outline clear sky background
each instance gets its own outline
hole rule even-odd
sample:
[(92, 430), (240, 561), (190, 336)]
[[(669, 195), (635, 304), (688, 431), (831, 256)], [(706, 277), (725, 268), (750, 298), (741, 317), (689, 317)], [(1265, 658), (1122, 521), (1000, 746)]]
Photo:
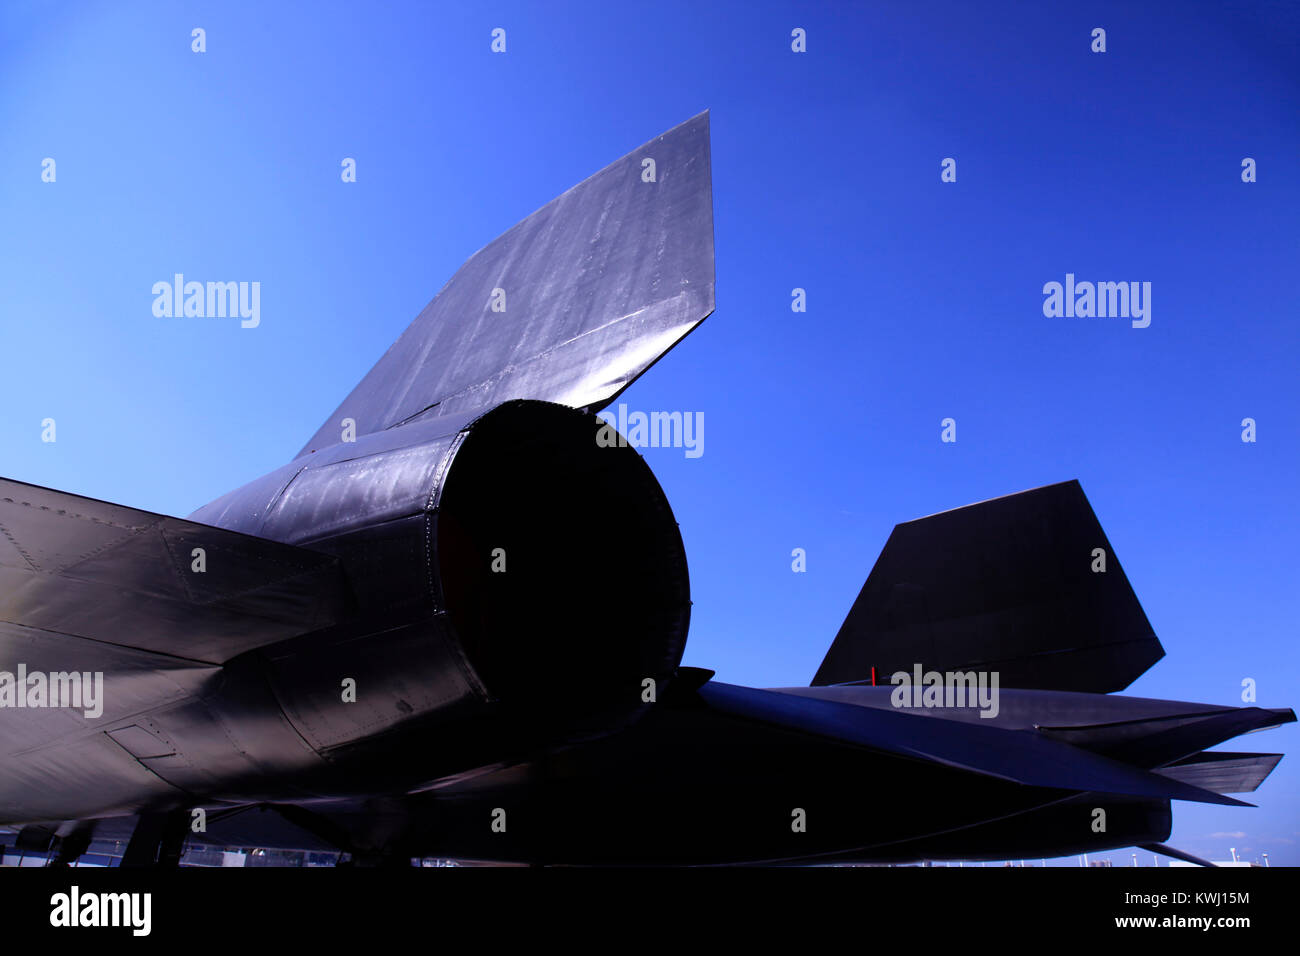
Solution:
[[(718, 311), (621, 398), (633, 409), (704, 412), (704, 456), (646, 449), (683, 529), (695, 603), (686, 661), (739, 684), (808, 684), (894, 523), (1002, 494), (1078, 477), (1168, 654), (1128, 694), (1238, 705), (1243, 678), (1255, 678), (1261, 706), (1300, 705), (1297, 436), (1300, 419), (1300, 15), (1296, 4), (679, 3), (627, 4), (9, 3), (0, 8), (0, 475), (179, 516), (287, 461), (469, 254), (579, 180), (704, 108), (711, 108)], [(1227, 746), (1290, 753), (1245, 810), (1175, 803), (1174, 845), (1212, 858), (1268, 852), (1273, 863), (1300, 864), (1300, 735), (1293, 724)], [(241, 330), (237, 319), (155, 319), (151, 286), (178, 271), (193, 279), (261, 282), (261, 327)], [(1069, 272), (1081, 279), (1152, 282), (1152, 321), (1044, 318), (1042, 285)], [(492, 28), (507, 29), (507, 53), (489, 52)], [(957, 159), (957, 183), (940, 183), (942, 158)], [(340, 182), (342, 158), (357, 159), (358, 182)], [(956, 419), (958, 442), (940, 443), (942, 418)], [(1241, 182), (1242, 158), (1258, 161), (1258, 183)], [(1107, 30), (1107, 53), (1090, 52), (1092, 28)], [(807, 313), (790, 311), (792, 288), (807, 289)], [(808, 572), (791, 572), (792, 548), (807, 549)], [(191, 52), (191, 28), (206, 29), (207, 53)], [(1242, 418), (1257, 420), (1258, 442), (1241, 442)], [(807, 54), (790, 51), (794, 27), (807, 30)], [(57, 420), (57, 443), (39, 440), (45, 417)], [(41, 182), (43, 158), (56, 159), (57, 182)], [(618, 603), (623, 581), (593, 581)]]

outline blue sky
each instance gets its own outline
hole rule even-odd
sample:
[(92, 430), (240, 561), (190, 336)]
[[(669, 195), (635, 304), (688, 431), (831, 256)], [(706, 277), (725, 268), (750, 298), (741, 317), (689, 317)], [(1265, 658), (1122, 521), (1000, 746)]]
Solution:
[[(9, 4), (0, 13), (0, 350), (0, 475), (179, 516), (288, 460), (467, 256), (572, 184), (703, 108), (711, 108), (718, 311), (621, 398), (632, 408), (702, 411), (706, 453), (688, 460), (680, 448), (645, 451), (682, 524), (696, 601), (686, 661), (739, 684), (807, 684), (895, 522), (1018, 490), (1078, 477), (1168, 654), (1128, 693), (1234, 705), (1249, 676), (1264, 707), (1300, 704), (1297, 470), (1300, 208), (1300, 19), (1293, 4), (1105, 4), (472, 4)], [(1293, 724), (1234, 746), (1291, 753), (1244, 810), (1176, 804), (1173, 845), (1214, 858), (1267, 851), (1273, 863), (1300, 864), (1300, 735)], [(261, 282), (261, 325), (153, 316), (151, 286), (175, 274)], [(1083, 279), (1152, 282), (1152, 324), (1043, 316), (1043, 283)], [(357, 159), (358, 182), (340, 182), (341, 158)], [(507, 29), (507, 53), (490, 53), (492, 28)], [(957, 183), (940, 183), (942, 158), (957, 159)], [(793, 547), (807, 549), (808, 573), (791, 573)], [(957, 420), (957, 443), (940, 443), (942, 418)], [(807, 313), (790, 311), (792, 288), (807, 289)], [(808, 53), (790, 51), (792, 28), (806, 29)], [(191, 52), (191, 28), (206, 29), (207, 53)], [(1092, 28), (1107, 30), (1107, 52), (1090, 52)], [(1257, 160), (1258, 182), (1241, 182), (1242, 158)], [(1242, 418), (1257, 420), (1258, 442), (1241, 442)], [(39, 440), (45, 417), (57, 420), (57, 443)], [(57, 182), (41, 182), (42, 158), (56, 159)]]

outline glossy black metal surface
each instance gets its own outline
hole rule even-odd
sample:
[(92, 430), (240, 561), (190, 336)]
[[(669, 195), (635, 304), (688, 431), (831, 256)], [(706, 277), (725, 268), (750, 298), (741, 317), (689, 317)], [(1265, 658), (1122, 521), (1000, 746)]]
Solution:
[(345, 613), (350, 599), (339, 563), (329, 555), (231, 531), (11, 481), (0, 479), (0, 584), (3, 621), (12, 625), (216, 665), (243, 651), (334, 623)]
[[(368, 863), (427, 855), (522, 862), (694, 864), (1052, 856), (1168, 839), (1171, 799), (1237, 805), (1227, 794), (1256, 789), (1278, 755), (1205, 752), (1237, 734), (1295, 720), (1293, 712), (1111, 696), (1164, 654), (1078, 483), (1067, 482), (898, 525), (810, 687), (761, 690), (714, 682), (710, 671), (679, 667), (691, 614), (686, 556), (670, 504), (635, 448), (598, 442), (594, 414), (713, 310), (713, 248), (708, 114), (698, 115), (595, 174), (472, 256), (293, 461), (178, 520), (9, 481), (0, 482), (0, 822), (74, 860), (94, 833), (131, 835), (131, 863), (174, 862), (190, 808), (209, 809), (213, 827), (190, 838), (219, 845), (334, 847)], [(996, 707), (895, 699), (888, 675), (914, 667), (999, 673)], [(17, 666), (26, 672), (103, 674), (102, 710), (15, 705)], [(1097, 807), (1111, 814), (1102, 834), (1089, 826)], [(1094, 549), (1106, 552), (1106, 572), (1093, 572)]]
[(927, 670), (997, 670), (1003, 687), (1105, 692), (1122, 690), (1165, 654), (1078, 482), (1070, 481), (971, 505), (897, 525), (812, 682), (814, 686), (868, 680), (874, 671), (878, 683), (919, 663)]
[(578, 184), (481, 249), (464, 264), (300, 451), (299, 457), (337, 443), (343, 418), (355, 420), (359, 434), (369, 434), (420, 418), (485, 410), (514, 398), (539, 399), (599, 411), (714, 310), (714, 266), (709, 118), (706, 111), (652, 140)]

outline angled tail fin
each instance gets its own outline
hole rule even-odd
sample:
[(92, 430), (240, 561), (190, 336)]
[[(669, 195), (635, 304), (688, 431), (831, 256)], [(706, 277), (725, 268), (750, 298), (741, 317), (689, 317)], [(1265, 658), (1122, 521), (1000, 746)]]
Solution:
[(1122, 690), (1165, 654), (1077, 480), (998, 498), (897, 525), (813, 680), (811, 686), (868, 681), (888, 681), (890, 674), (920, 664), (927, 670), (997, 670), (1003, 687), (1103, 692)]
[(599, 411), (714, 310), (714, 265), (709, 118), (707, 110), (643, 145), (553, 200), (470, 257), (297, 455), (336, 444), (342, 418), (355, 420), (357, 436), (378, 432), (423, 417), (486, 410), (512, 399), (536, 399)]

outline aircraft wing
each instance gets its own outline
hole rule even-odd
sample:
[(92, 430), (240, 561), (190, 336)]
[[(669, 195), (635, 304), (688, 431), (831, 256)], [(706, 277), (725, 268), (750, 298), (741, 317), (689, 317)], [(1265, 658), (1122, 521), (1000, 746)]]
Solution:
[[(335, 623), (347, 604), (349, 592), (337, 559), (321, 552), (0, 478), (0, 670), (22, 661), (35, 670), (28, 648), (57, 670), (82, 669), (83, 656), (135, 658), (143, 654), (168, 659), (161, 663), (217, 665), (245, 651)], [(68, 647), (68, 653), (51, 656), (41, 648)]]
[[(220, 676), (222, 663), (248, 650), (333, 624), (346, 610), (351, 595), (337, 559), (315, 551), (0, 478), (0, 704), (0, 814), (13, 815), (15, 794), (54, 794), (70, 768), (94, 768), (106, 796), (126, 802), (166, 786), (136, 758), (169, 750), (144, 715), (183, 699), (201, 696), (207, 683)], [(41, 758), (47, 748), (59, 748), (56, 761)], [(52, 699), (56, 680), (60, 684), (59, 701)]]
[(1084, 792), (1097, 792), (1243, 806), (1245, 802), (1082, 749), (1074, 747), (1036, 730), (1014, 730), (872, 708), (709, 681), (698, 692), (709, 708), (731, 715), (887, 753), (935, 763), (1028, 786)]

